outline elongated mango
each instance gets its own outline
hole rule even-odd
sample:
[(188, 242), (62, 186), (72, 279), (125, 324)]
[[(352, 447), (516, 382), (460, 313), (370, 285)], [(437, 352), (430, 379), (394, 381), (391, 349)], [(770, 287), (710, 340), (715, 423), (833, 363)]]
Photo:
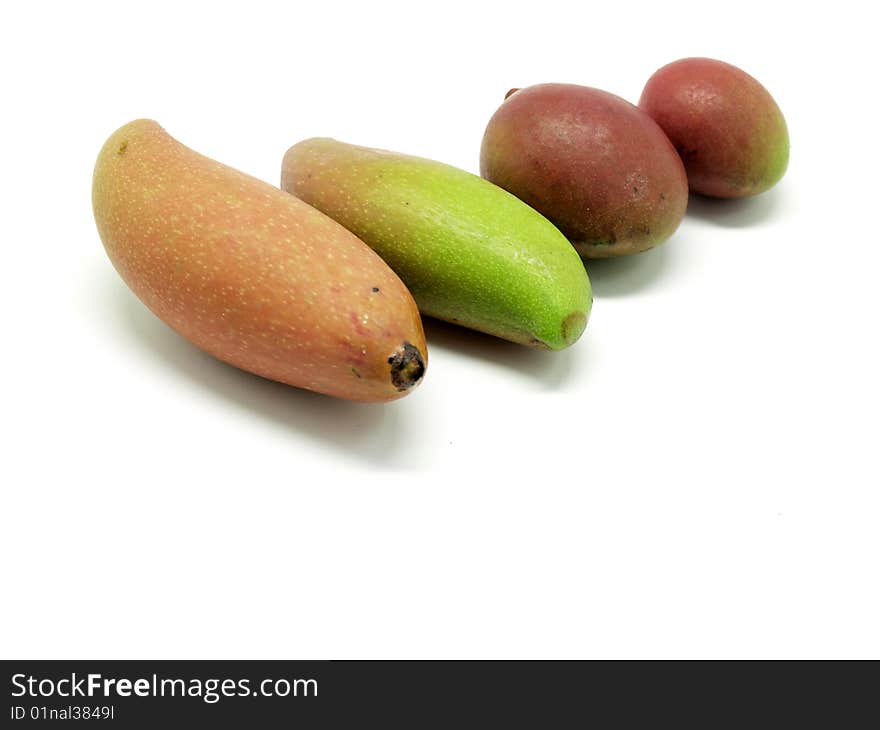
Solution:
[(576, 342), (585, 328), (592, 303), (591, 287), (581, 260), (564, 236), (544, 217), (502, 189), (470, 173), (433, 161), (319, 138), (303, 141), (288, 150), (282, 164), (282, 188), (335, 219), (375, 249), (407, 284), (423, 313), (526, 345), (557, 350)]
[(188, 340), (221, 360), (273, 380), (351, 400), (384, 401), (401, 397), (422, 379), (426, 363), (426, 350), (420, 317), (410, 293), (391, 269), (362, 241), (322, 213), (278, 189), (199, 154), (176, 141), (152, 120), (137, 120), (122, 127), (108, 139), (98, 157), (93, 176), (93, 208), (98, 230), (110, 259), (126, 283), (153, 312)]

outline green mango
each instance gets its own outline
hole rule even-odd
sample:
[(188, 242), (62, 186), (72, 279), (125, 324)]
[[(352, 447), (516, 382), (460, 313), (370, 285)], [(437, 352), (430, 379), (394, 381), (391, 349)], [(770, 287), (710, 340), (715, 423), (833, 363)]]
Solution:
[(546, 218), (509, 193), (476, 175), (435, 161), (347, 144), (324, 137), (302, 141), (288, 150), (282, 164), (282, 188), (331, 217), (373, 248), (406, 284), (424, 314), (526, 345), (555, 350), (572, 345), (584, 331), (592, 304), (591, 286), (581, 259), (565, 237)]

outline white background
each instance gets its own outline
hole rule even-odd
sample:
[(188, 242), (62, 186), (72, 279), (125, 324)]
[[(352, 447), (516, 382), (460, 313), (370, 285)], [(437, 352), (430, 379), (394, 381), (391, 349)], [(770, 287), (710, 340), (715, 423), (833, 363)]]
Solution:
[[(878, 178), (875, 38), (859, 3), (834, 3), (834, 15), (769, 3), (542, 3), (56, 3), (6, 3), (0, 21), (2, 74), (3, 448), (0, 514), (0, 655), (6, 658), (689, 657), (880, 657), (878, 410)], [(664, 63), (689, 55), (714, 56), (742, 66), (769, 87), (788, 118), (793, 150), (788, 174), (774, 191), (747, 202), (693, 201), (679, 232), (659, 249), (633, 258), (590, 264), (596, 302), (585, 337), (565, 353), (536, 352), (438, 323), (426, 323), (431, 361), (425, 383), (409, 397), (389, 405), (357, 405), (273, 384), (214, 361), (174, 334), (128, 291), (107, 260), (93, 224), (90, 199), (91, 166), (106, 136), (131, 118), (152, 117), (185, 144), (277, 185), (283, 151), (302, 138), (318, 135), (430, 157), (476, 171), (483, 127), (510, 87), (555, 80), (601, 87), (636, 102), (647, 76)]]

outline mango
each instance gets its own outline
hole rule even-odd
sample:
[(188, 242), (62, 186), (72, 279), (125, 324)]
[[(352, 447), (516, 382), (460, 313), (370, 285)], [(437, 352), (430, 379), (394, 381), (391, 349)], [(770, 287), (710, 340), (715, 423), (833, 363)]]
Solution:
[(557, 350), (575, 343), (586, 326), (592, 302), (591, 287), (582, 263), (560, 232), (541, 215), (511, 195), (475, 175), (435, 161), (320, 138), (306, 140), (288, 149), (282, 164), (282, 188), (334, 218), (376, 250), (409, 287), (422, 313), (525, 345)]
[(279, 189), (201, 155), (174, 140), (153, 120), (136, 120), (113, 132), (98, 156), (94, 171), (92, 196), (95, 221), (108, 256), (125, 282), (150, 310), (193, 344), (231, 365), (283, 383), (355, 401), (388, 401), (404, 395), (422, 380), (427, 360), (422, 324), (414, 300), (400, 279), (370, 248), (333, 220)]
[(685, 172), (677, 153), (661, 129), (649, 116), (625, 100), (601, 90), (569, 84), (544, 84), (512, 90), (487, 124), (482, 143), (480, 165), (482, 175), (542, 213), (562, 231), (584, 258), (601, 258), (642, 252), (668, 239), (677, 228), (686, 210), (688, 190)]
[(653, 74), (645, 86), (638, 105), (661, 126), (680, 154), (685, 166), (691, 192), (721, 198), (740, 198), (756, 195), (774, 186), (784, 176), (789, 160), (789, 139), (786, 122), (773, 97), (757, 80), (733, 65), (707, 58), (686, 58), (667, 65)]

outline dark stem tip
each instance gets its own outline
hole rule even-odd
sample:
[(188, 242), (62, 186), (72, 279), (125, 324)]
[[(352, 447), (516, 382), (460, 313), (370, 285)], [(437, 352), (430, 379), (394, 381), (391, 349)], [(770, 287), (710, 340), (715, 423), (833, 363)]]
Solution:
[(426, 369), (424, 359), (420, 350), (406, 340), (403, 345), (387, 360), (390, 365), (390, 375), (392, 383), (398, 391), (402, 392), (410, 389), (419, 383), (423, 377)]

